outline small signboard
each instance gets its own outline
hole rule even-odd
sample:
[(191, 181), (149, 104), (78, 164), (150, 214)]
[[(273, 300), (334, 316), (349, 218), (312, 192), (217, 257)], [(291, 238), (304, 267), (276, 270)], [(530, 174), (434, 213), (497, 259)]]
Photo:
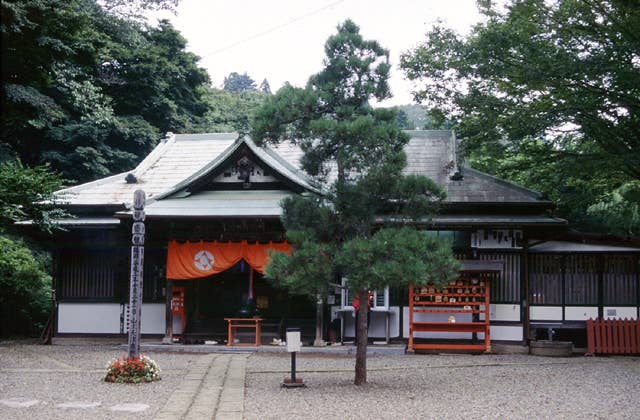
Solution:
[(287, 352), (299, 352), (301, 349), (301, 337), (299, 328), (288, 328), (286, 334)]

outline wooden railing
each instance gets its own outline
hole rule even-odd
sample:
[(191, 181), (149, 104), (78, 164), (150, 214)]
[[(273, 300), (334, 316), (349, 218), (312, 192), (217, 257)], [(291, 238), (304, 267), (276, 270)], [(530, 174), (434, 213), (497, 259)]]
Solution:
[(591, 319), (587, 320), (587, 332), (588, 350), (587, 355), (604, 354), (640, 354), (640, 321), (624, 319), (603, 320), (599, 318), (595, 320)]

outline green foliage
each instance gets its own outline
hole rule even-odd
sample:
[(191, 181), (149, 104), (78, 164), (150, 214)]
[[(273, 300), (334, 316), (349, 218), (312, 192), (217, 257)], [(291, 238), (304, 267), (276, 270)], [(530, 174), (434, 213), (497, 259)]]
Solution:
[(223, 89), (228, 92), (235, 93), (246, 91), (255, 91), (257, 90), (255, 81), (246, 73), (240, 74), (236, 72), (232, 72), (224, 79), (223, 84)]
[[(288, 289), (292, 294), (305, 295), (314, 297), (318, 294), (325, 297), (331, 289), (331, 284), (335, 277), (334, 268), (332, 262), (335, 256), (335, 250), (332, 244), (324, 244), (308, 240), (297, 240), (295, 244), (295, 249), (289, 257), (286, 253), (275, 252), (270, 255), (270, 262), (265, 272), (266, 277), (272, 280), (274, 285)], [(292, 243), (296, 232), (288, 237)]]
[(84, 181), (128, 169), (148, 154), (164, 131), (190, 131), (208, 108), (201, 88), (209, 82), (206, 72), (197, 67), (197, 57), (185, 51), (186, 41), (166, 20), (153, 27), (114, 11), (119, 7), (132, 5), (136, 8), (172, 6), (173, 0), (146, 0), (125, 4), (117, 0), (104, 2), (105, 10), (93, 0), (38, 0), (10, 1), (2, 2), (2, 109), (0, 124), (0, 138), (26, 165), (35, 166), (47, 163), (69, 180)]
[(456, 121), (459, 138), (466, 138), (463, 145), (476, 167), (546, 193), (558, 204), (557, 214), (588, 230), (598, 230), (593, 214), (586, 209), (624, 183), (640, 177), (640, 68), (638, 64), (639, 38), (635, 35), (640, 24), (640, 10), (637, 3), (617, 0), (593, 1), (560, 0), (552, 2), (540, 0), (510, 0), (502, 9), (489, 2), (481, 2), (480, 7), (487, 20), (476, 26), (468, 37), (462, 37), (441, 25), (433, 29), (423, 44), (402, 56), (401, 65), (410, 79), (420, 81), (423, 87), (413, 94), (442, 116)]
[(58, 218), (63, 217), (67, 214), (52, 204), (53, 193), (61, 188), (62, 180), (46, 166), (31, 168), (26, 167), (17, 161), (0, 163), (0, 206), (0, 231), (11, 229), (14, 222), (25, 220), (32, 220), (40, 229), (50, 232), (53, 228), (53, 221)]
[[(283, 223), (294, 249), (290, 257), (282, 255), (274, 256), (274, 264), (266, 271), (269, 277), (293, 290), (312, 296), (326, 291), (330, 280), (346, 273), (349, 258), (354, 256), (346, 247), (357, 246), (372, 246), (371, 252), (377, 257), (378, 248), (385, 239), (402, 249), (379, 260), (396, 269), (402, 265), (400, 257), (409, 262), (409, 254), (417, 260), (425, 258), (426, 248), (410, 247), (419, 234), (408, 227), (401, 230), (381, 230), (377, 233), (376, 218), (386, 214), (404, 221), (433, 215), (445, 193), (431, 180), (418, 176), (404, 177), (401, 172), (406, 162), (403, 150), (408, 138), (397, 125), (397, 112), (393, 109), (374, 109), (367, 104), (372, 97), (380, 100), (390, 96), (387, 82), (389, 69), (388, 52), (375, 41), (365, 41), (352, 21), (338, 25), (338, 33), (329, 38), (325, 46), (325, 69), (310, 78), (304, 89), (286, 85), (273, 96), (267, 97), (264, 104), (256, 113), (252, 135), (255, 140), (274, 143), (287, 139), (301, 147), (304, 152), (302, 167), (317, 179), (325, 193), (321, 196), (307, 195), (290, 197), (283, 202)], [(414, 274), (426, 266), (413, 265), (397, 272), (398, 285), (416, 281), (414, 277), (401, 275), (409, 270)], [(355, 281), (347, 285), (352, 291), (361, 292), (364, 285)], [(362, 275), (376, 278), (369, 263)], [(402, 247), (401, 235), (407, 235), (408, 247)], [(386, 274), (386, 285), (391, 284), (392, 278)]]
[(40, 332), (51, 310), (51, 278), (46, 272), (47, 254), (30, 249), (26, 244), (8, 235), (7, 232), (15, 231), (14, 222), (26, 220), (32, 220), (37, 228), (48, 233), (56, 227), (54, 220), (69, 216), (62, 210), (53, 206), (52, 202), (53, 192), (61, 188), (62, 180), (46, 166), (31, 168), (25, 167), (18, 161), (0, 162), (0, 238), (0, 336), (19, 335), (32, 335)]
[[(446, 119), (444, 115), (436, 109), (431, 108), (431, 109), (426, 106), (417, 104), (409, 104), (395, 107), (398, 111), (400, 120), (398, 121), (398, 125), (404, 129), (428, 130), (451, 129), (453, 125), (451, 121)], [(406, 115), (406, 120), (401, 115)]]
[(21, 242), (0, 234), (0, 336), (5, 337), (13, 335), (30, 335), (39, 333), (43, 327), (51, 310), (51, 278), (44, 270), (42, 263), (38, 262), (31, 251)]
[[(252, 128), (252, 138), (259, 143), (277, 143), (286, 139), (299, 146), (304, 153), (301, 163), (306, 172), (315, 178), (324, 192), (321, 196), (299, 195), (283, 200), (283, 223), (289, 240), (293, 246), (291, 254), (272, 254), (266, 277), (296, 293), (325, 296), (336, 279), (347, 276), (346, 286), (355, 297), (364, 299), (368, 290), (390, 286), (405, 287), (412, 283), (430, 282), (441, 284), (454, 276), (459, 267), (452, 255), (451, 248), (427, 238), (410, 225), (411, 219), (431, 217), (445, 193), (431, 180), (418, 176), (404, 177), (401, 172), (407, 162), (403, 149), (409, 138), (397, 125), (398, 115), (396, 109), (374, 109), (368, 104), (371, 99), (381, 100), (390, 97), (388, 52), (375, 41), (364, 40), (353, 22), (347, 19), (325, 43), (324, 70), (311, 77), (304, 89), (286, 85), (273, 96), (267, 97), (262, 107), (257, 110)], [(366, 305), (361, 305), (359, 314), (355, 385), (366, 383)], [(380, 228), (377, 218), (388, 215), (401, 222), (410, 222), (402, 228)]]
[(430, 32), (424, 44), (402, 56), (401, 63), (410, 79), (423, 81), (425, 87), (415, 93), (416, 98), (440, 109), (447, 116), (458, 120), (461, 137), (468, 137), (468, 146), (518, 142), (530, 136), (556, 142), (570, 132), (578, 140), (598, 144), (602, 153), (614, 156), (628, 175), (635, 178), (640, 177), (640, 137), (637, 133), (640, 122), (640, 67), (638, 63), (640, 40), (636, 35), (640, 22), (640, 9), (637, 2), (610, 0), (560, 0), (552, 2), (541, 0), (512, 0), (505, 5), (503, 13), (486, 1), (481, 10), (487, 21), (476, 26), (468, 37), (464, 38), (443, 27), (437, 27)]
[(450, 279), (457, 276), (460, 266), (453, 256), (450, 243), (444, 242), (409, 227), (401, 228), (387, 228), (379, 230), (369, 238), (356, 237), (344, 243), (340, 251), (336, 256), (336, 263), (340, 270), (349, 281), (350, 287), (357, 291), (382, 289), (387, 286), (396, 287), (406, 287), (408, 283), (443, 285)]
[(595, 218), (602, 224), (608, 227), (612, 232), (621, 236), (640, 237), (640, 181), (632, 181), (623, 185), (606, 196), (599, 202), (593, 205), (588, 208), (588, 214)]
[(519, 184), (543, 193), (557, 205), (555, 212), (557, 216), (569, 219), (575, 227), (590, 231), (610, 231), (605, 219), (596, 219), (586, 211), (602, 197), (621, 185), (629, 177), (623, 172), (621, 164), (615, 164), (613, 159), (602, 152), (597, 144), (589, 144), (585, 141), (576, 141), (571, 136), (563, 140), (561, 147), (538, 139), (526, 138), (516, 144), (500, 145), (483, 145), (471, 151), (470, 160), (474, 167), (513, 181)]
[(261, 83), (258, 89), (260, 91), (271, 96), (272, 92), (268, 81), (265, 77)]
[(167, 10), (175, 13), (180, 0), (101, 0), (100, 4), (109, 14), (128, 19), (143, 21), (147, 20), (145, 19), (144, 12), (148, 11)]
[(255, 111), (263, 102), (266, 94), (260, 91), (248, 90), (234, 93), (219, 89), (211, 88), (204, 88), (203, 95), (208, 107), (208, 111), (204, 115), (194, 127), (195, 130), (201, 132), (236, 132), (245, 133), (249, 131), (251, 117)]
[(408, 114), (404, 111), (400, 109), (398, 109), (397, 114), (396, 124), (397, 124), (399, 128), (406, 130), (412, 130), (416, 129), (414, 124), (409, 118)]

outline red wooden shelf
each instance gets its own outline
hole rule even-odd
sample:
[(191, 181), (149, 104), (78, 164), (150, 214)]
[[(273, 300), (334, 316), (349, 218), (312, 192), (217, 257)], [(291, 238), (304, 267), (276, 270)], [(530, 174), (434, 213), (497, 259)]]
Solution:
[(423, 297), (440, 296), (461, 297), (483, 297), (486, 295), (483, 293), (479, 294), (477, 293), (473, 294), (469, 293), (470, 294), (461, 293), (463, 294), (451, 293), (437, 293), (429, 294), (415, 293), (414, 296)]
[(483, 310), (478, 310), (470, 309), (472, 310), (458, 309), (414, 309), (414, 313), (460, 313), (465, 314), (482, 313), (486, 312)]
[(441, 344), (439, 343), (435, 344), (431, 344), (417, 343), (413, 345), (413, 349), (422, 350), (432, 350), (430, 349), (439, 350), (480, 350), (485, 351), (486, 347), (484, 343), (480, 344)]
[(484, 332), (485, 330), (484, 322), (457, 322), (453, 323), (445, 322), (414, 322), (412, 326), (412, 331), (415, 332)]
[[(409, 339), (407, 351), (427, 349), (432, 350), (449, 350), (490, 351), (490, 321), (489, 316), (490, 294), (490, 278), (489, 274), (475, 273), (471, 275), (463, 275), (456, 281), (462, 281), (461, 285), (451, 285), (438, 288), (427, 286), (434, 293), (422, 293), (424, 286), (419, 287), (409, 286)], [(481, 343), (473, 342), (461, 344), (439, 343), (423, 343), (415, 342), (414, 334), (421, 332), (475, 333), (473, 334), (484, 333), (484, 338)], [(476, 288), (475, 293), (443, 293), (442, 290), (470, 290)], [(451, 298), (456, 298), (457, 302), (435, 302), (435, 296)], [(468, 322), (459, 322), (454, 315), (471, 315), (472, 320)], [(441, 317), (433, 320), (424, 319), (430, 314), (436, 314)], [(449, 321), (455, 322), (442, 321), (442, 314), (452, 314)], [(483, 286), (472, 284), (472, 279), (485, 282)], [(420, 322), (415, 319), (418, 314), (421, 318)], [(465, 305), (472, 309), (462, 309)], [(474, 300), (476, 301), (464, 301), (464, 299)], [(429, 300), (420, 300), (428, 297)], [(480, 319), (482, 314), (485, 319)]]
[(414, 301), (414, 306), (482, 306), (486, 305), (486, 301), (478, 302), (439, 302), (419, 301)]

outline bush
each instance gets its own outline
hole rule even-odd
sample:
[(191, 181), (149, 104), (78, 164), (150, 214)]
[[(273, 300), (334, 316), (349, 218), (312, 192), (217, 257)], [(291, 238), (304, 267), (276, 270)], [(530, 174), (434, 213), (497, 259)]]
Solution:
[(51, 278), (44, 270), (41, 263), (37, 261), (30, 249), (22, 241), (12, 239), (6, 236), (0, 235), (0, 336), (21, 335), (37, 335), (43, 328), (51, 309)]
[(109, 362), (107, 366), (107, 372), (104, 380), (107, 382), (124, 383), (131, 383), (150, 382), (160, 380), (160, 370), (156, 362), (144, 355), (139, 355), (133, 358), (125, 356), (119, 359), (114, 359)]

